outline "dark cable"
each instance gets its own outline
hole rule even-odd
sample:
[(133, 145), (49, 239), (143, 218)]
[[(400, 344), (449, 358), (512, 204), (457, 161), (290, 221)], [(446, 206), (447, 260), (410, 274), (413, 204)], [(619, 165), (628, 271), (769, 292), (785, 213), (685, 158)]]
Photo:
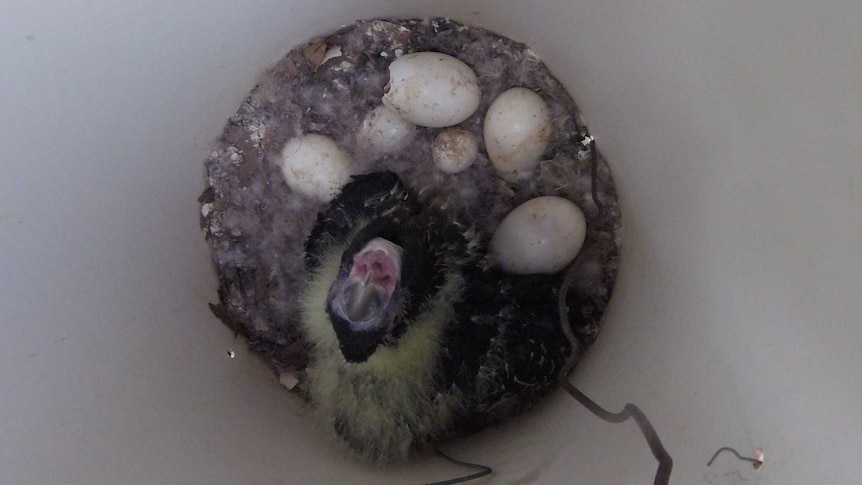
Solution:
[(482, 470), (473, 474), (457, 478), (436, 482), (425, 484), (428, 485), (451, 485), (466, 482), (490, 475), (492, 472), (492, 468), (487, 466), (460, 461), (450, 457), (439, 450), (435, 450), (436, 455), (454, 464), (470, 468)]
[(558, 296), (558, 308), (561, 320), (561, 327), (572, 349), (571, 354), (558, 376), (561, 386), (576, 400), (596, 416), (608, 422), (615, 423), (621, 423), (630, 418), (634, 419), (646, 440), (652, 453), (659, 463), (655, 478), (654, 485), (668, 485), (673, 463), (672, 459), (666, 450), (652, 425), (645, 415), (635, 404), (627, 403), (621, 413), (613, 413), (606, 410), (593, 401), (568, 382), (567, 376), (576, 363), (578, 352), (578, 343), (568, 323), (568, 309), (566, 303), (566, 296), (576, 273), (573, 266), (565, 278)]
[[(653, 485), (668, 485), (673, 465), (673, 461), (647, 417), (637, 406), (631, 403), (626, 404), (621, 413), (613, 413), (601, 407), (568, 382), (568, 375), (577, 362), (581, 348), (570, 326), (568, 319), (568, 308), (566, 304), (566, 297), (576, 275), (577, 260), (571, 266), (562, 284), (558, 294), (558, 309), (561, 327), (571, 347), (571, 353), (557, 377), (562, 387), (578, 402), (599, 418), (611, 423), (622, 423), (631, 417), (636, 422), (649, 446), (652, 453), (659, 463)], [(605, 209), (598, 199), (596, 186), (597, 168), (597, 153), (594, 140), (591, 140), (590, 145), (592, 159), (591, 174), (591, 190), (593, 201), (601, 212)]]
[(756, 468), (763, 464), (763, 461), (756, 458), (742, 457), (735, 449), (728, 447), (722, 447), (716, 451), (712, 457), (706, 465), (710, 467), (717, 457), (723, 452), (729, 452), (733, 454), (740, 460), (744, 461), (751, 462)]

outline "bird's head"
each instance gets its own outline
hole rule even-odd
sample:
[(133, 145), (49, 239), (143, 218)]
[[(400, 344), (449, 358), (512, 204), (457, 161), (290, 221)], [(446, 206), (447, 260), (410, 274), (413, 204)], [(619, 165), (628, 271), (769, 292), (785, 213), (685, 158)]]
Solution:
[(366, 361), (380, 345), (392, 344), (407, 327), (418, 306), (432, 294), (440, 278), (433, 251), (429, 251), (429, 241), (411, 223), (397, 219), (379, 219), (369, 224), (356, 235), (342, 255), (339, 273), (329, 290), (326, 309), (338, 340), (341, 353), (348, 362), (358, 363)]

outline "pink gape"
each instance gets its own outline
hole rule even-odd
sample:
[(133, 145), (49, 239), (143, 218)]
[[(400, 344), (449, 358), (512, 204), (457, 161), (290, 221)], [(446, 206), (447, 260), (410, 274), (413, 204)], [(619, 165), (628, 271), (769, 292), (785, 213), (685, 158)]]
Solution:
[(369, 282), (385, 289), (387, 293), (391, 295), (399, 279), (399, 270), (393, 258), (385, 251), (381, 249), (373, 249), (361, 252), (354, 257), (353, 266), (350, 276), (362, 281), (368, 284)]

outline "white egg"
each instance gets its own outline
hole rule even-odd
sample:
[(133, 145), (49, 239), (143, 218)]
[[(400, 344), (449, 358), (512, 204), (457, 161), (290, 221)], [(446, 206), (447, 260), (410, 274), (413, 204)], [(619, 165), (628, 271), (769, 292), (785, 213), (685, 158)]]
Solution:
[(396, 153), (406, 147), (414, 137), (416, 132), (416, 125), (405, 120), (385, 105), (381, 105), (368, 113), (358, 131), (356, 137), (357, 149), (366, 156), (376, 158), (383, 155)]
[(323, 202), (328, 202), (338, 194), (341, 188), (349, 181), (353, 166), (353, 162), (349, 155), (340, 149), (333, 140), (325, 136), (317, 134), (307, 134), (288, 141), (283, 148), (280, 158), (282, 172), (288, 185), (294, 190), (306, 196), (314, 198)]
[(506, 272), (517, 274), (552, 274), (560, 271), (575, 258), (584, 243), (586, 232), (586, 223), (584, 215), (578, 206), (567, 199), (553, 196), (545, 196), (532, 199), (515, 208), (502, 221), (492, 237), (489, 249), (498, 266)]
[(450, 174), (461, 172), (473, 164), (478, 154), (478, 143), (475, 136), (467, 130), (456, 128), (445, 130), (438, 134), (432, 143), (432, 158), (435, 165), (440, 170)]
[(401, 56), (389, 65), (390, 78), (387, 91), (383, 98), (383, 103), (408, 121), (420, 126), (438, 128), (452, 126), (462, 122), (471, 116), (479, 106), (481, 92), (476, 74), (468, 65), (454, 57), (436, 52), (419, 52)]
[(505, 91), (493, 101), (484, 118), (484, 142), (489, 157), (500, 175), (509, 180), (529, 178), (539, 161), (548, 144), (551, 134), (551, 111), (547, 104), (538, 94), (526, 88), (516, 87)]

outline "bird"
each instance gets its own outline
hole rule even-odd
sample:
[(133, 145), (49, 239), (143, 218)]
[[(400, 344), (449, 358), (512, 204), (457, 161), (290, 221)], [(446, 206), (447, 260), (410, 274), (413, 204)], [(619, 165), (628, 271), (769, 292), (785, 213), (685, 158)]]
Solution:
[(528, 409), (551, 389), (572, 348), (562, 332), (556, 303), (561, 275), (508, 275), (495, 267), (487, 252), (489, 237), (430, 200), (423, 200), (393, 172), (377, 172), (354, 176), (320, 214), (304, 245), (307, 278), (300, 300), (300, 332), (310, 354), (303, 389), (326, 427), (359, 458), (379, 462), (405, 460), (416, 449), (428, 449), (444, 439), (477, 431)]

